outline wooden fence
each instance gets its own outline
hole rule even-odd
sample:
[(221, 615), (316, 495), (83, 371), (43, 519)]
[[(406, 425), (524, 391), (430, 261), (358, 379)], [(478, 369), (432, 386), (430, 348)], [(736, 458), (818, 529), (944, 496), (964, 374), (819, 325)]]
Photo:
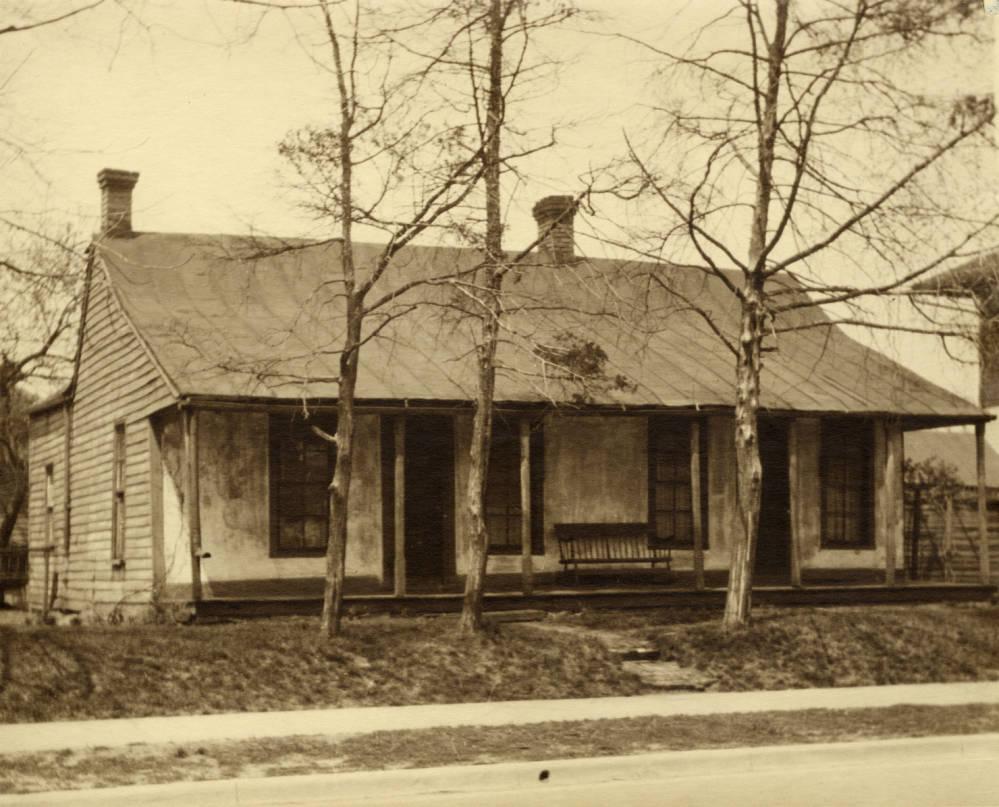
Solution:
[[(972, 488), (966, 488), (951, 496), (933, 495), (921, 488), (907, 486), (905, 492), (905, 567), (909, 580), (929, 580), (972, 583), (980, 581), (978, 517), (976, 491)], [(999, 489), (990, 489), (988, 493), (987, 519), (991, 573), (990, 582), (999, 582)]]

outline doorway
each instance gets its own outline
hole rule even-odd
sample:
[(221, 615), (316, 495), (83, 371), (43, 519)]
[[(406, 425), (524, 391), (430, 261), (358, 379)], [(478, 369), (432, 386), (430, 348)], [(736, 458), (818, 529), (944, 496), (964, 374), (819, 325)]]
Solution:
[(454, 574), (454, 489), (453, 485), (454, 451), (453, 423), (451, 417), (436, 415), (418, 415), (406, 417), (405, 478), (405, 544), (407, 579), (415, 583), (417, 587), (438, 585)]
[(759, 440), (763, 477), (759, 529), (755, 565), (755, 579), (761, 583), (785, 584), (790, 582), (790, 507), (788, 441), (788, 428), (785, 421), (759, 419)]

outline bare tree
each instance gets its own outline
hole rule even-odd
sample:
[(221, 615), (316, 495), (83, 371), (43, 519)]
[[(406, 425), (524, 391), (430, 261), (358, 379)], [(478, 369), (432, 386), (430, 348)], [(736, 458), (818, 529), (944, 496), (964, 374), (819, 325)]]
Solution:
[[(4, 313), (0, 326), (0, 547), (9, 544), (27, 495), (27, 409), (31, 402), (69, 379), (72, 368), (72, 351), (85, 261), (83, 241), (72, 227), (53, 226), (53, 215), (10, 203), (0, 206), (0, 295)], [(0, 36), (8, 43), (30, 32), (47, 37), (63, 24), (106, 4), (108, 0), (66, 0), (39, 7), (27, 2), (5, 8), (0, 19)], [(47, 184), (37, 159), (45, 148), (12, 127), (0, 134), (0, 162), (9, 173), (22, 168), (40, 184)], [(0, 102), (6, 106), (17, 103), (9, 85), (21, 64), (5, 66), (0, 86)], [(111, 0), (125, 15), (131, 14), (124, 0)]]
[[(331, 302), (340, 313), (331, 318), (328, 352), (338, 355), (339, 374), (330, 380), (338, 387), (336, 435), (316, 431), (336, 444), (336, 463), (329, 496), (329, 534), (321, 632), (327, 639), (340, 633), (345, 566), (348, 507), (353, 466), (356, 388), (363, 346), (418, 305), (408, 294), (419, 287), (451, 281), (461, 269), (441, 268), (439, 276), (387, 280), (395, 261), (421, 234), (464, 228), (462, 206), (483, 174), (483, 142), (465, 141), (465, 119), (456, 113), (456, 103), (435, 85), (435, 78), (446, 62), (449, 50), (475, 20), (458, 12), (458, 3), (444, 3), (414, 10), (407, 7), (365, 9), (358, 3), (333, 3), (321, 0), (304, 11), (317, 13), (329, 55), (321, 63), (333, 80), (339, 103), (331, 124), (291, 133), (281, 145), (282, 154), (290, 161), (307, 196), (306, 208), (337, 233), (341, 244), (329, 274), (337, 290)], [(355, 257), (355, 226), (380, 234), (385, 243), (360, 266)], [(287, 4), (254, 2), (269, 9), (292, 10)]]
[(72, 336), (75, 331), (84, 258), (78, 239), (66, 232), (46, 237), (43, 232), (18, 229), (10, 221), (2, 220), (6, 238), (6, 250), (0, 261), (0, 296), (4, 301), (4, 317), (0, 327), (0, 548), (9, 543), (27, 494), (27, 408), (37, 395), (50, 391), (59, 383), (68, 380), (72, 366)]
[[(748, 622), (762, 485), (758, 424), (762, 368), (766, 351), (778, 349), (782, 332), (838, 324), (888, 328), (899, 325), (870, 317), (856, 307), (863, 299), (907, 294), (908, 284), (951, 258), (972, 253), (996, 222), (995, 214), (975, 209), (976, 149), (986, 150), (994, 112), (991, 96), (933, 99), (915, 78), (918, 66), (982, 43), (980, 7), (966, 0), (832, 0), (817, 2), (735, 0), (715, 9), (688, 49), (677, 53), (654, 42), (633, 40), (665, 64), (658, 76), (681, 101), (658, 108), (660, 122), (653, 138), (640, 144), (628, 133), (628, 160), (656, 220), (656, 241), (641, 248), (655, 258), (670, 250), (696, 262), (727, 289), (741, 312), (737, 332), (715, 331), (732, 355), (735, 369), (735, 434), (738, 501), (742, 532), (732, 551), (724, 625), (732, 629)], [(835, 306), (833, 318), (801, 318), (801, 311), (820, 305)], [(934, 323), (909, 330), (940, 333)], [(838, 263), (837, 281), (829, 283), (827, 271)], [(653, 278), (668, 292), (668, 276)]]
[(473, 339), (476, 370), (476, 386), (469, 457), (469, 475), (463, 500), (468, 522), (466, 584), (459, 630), (470, 633), (482, 629), (482, 608), (489, 543), (484, 507), (492, 431), (497, 354), (504, 317), (503, 283), (510, 270), (527, 265), (536, 241), (515, 254), (505, 252), (502, 177), (516, 170), (516, 160), (555, 144), (552, 135), (533, 146), (524, 142), (524, 129), (511, 133), (510, 106), (528, 78), (534, 80), (547, 63), (530, 59), (532, 38), (538, 30), (561, 23), (577, 13), (571, 4), (541, 0), (477, 0), (452, 3), (452, 10), (461, 20), (461, 34), (446, 63), (469, 81), (467, 91), (474, 116), (479, 168), (482, 176), (485, 213), (484, 235), (465, 233), (484, 252), (480, 269), (473, 277), (460, 279), (455, 284), (466, 301), (463, 312), (475, 322)]

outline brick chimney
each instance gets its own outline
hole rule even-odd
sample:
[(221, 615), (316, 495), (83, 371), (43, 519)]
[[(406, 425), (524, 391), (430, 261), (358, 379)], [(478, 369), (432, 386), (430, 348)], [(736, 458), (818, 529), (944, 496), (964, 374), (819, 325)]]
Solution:
[(534, 206), (532, 211), (538, 226), (539, 247), (546, 260), (556, 264), (570, 263), (575, 259), (574, 250), (574, 220), (576, 205), (574, 197), (566, 195), (556, 195), (542, 198)]
[(124, 236), (132, 233), (132, 191), (139, 178), (139, 173), (109, 168), (104, 168), (97, 175), (99, 186), (101, 190), (101, 217), (100, 234), (110, 236)]

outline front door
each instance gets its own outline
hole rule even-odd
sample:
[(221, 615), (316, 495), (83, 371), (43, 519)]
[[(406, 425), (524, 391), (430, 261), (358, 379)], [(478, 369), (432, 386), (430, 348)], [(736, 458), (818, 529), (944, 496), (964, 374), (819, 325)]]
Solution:
[(759, 422), (759, 439), (763, 478), (759, 531), (756, 555), (755, 572), (758, 583), (788, 583), (790, 575), (790, 510), (788, 440), (787, 424), (782, 421), (766, 420), (761, 418)]
[(454, 449), (452, 419), (446, 416), (428, 415), (406, 417), (405, 474), (405, 543), (407, 578), (417, 583), (437, 584), (453, 573), (453, 455)]

